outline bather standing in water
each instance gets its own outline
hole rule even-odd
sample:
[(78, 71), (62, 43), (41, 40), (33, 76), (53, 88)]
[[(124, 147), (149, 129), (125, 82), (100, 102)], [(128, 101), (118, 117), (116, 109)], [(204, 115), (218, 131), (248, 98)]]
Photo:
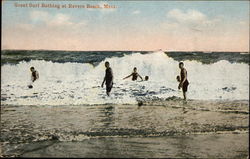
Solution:
[(179, 78), (177, 75), (177, 81), (178, 79), (179, 83), (178, 89), (182, 88), (184, 100), (186, 100), (186, 94), (188, 87), (189, 83), (187, 79), (187, 72), (185, 68), (184, 67), (184, 63), (182, 62), (179, 63), (179, 68), (181, 69)]
[(111, 68), (109, 62), (105, 62), (105, 64), (106, 70), (104, 79), (102, 83), (101, 87), (103, 87), (105, 81), (106, 87), (106, 93), (109, 97), (110, 95), (110, 93), (113, 86), (113, 73)]
[(123, 79), (123, 80), (128, 78), (132, 76), (132, 81), (138, 80), (137, 79), (139, 76), (143, 82), (143, 78), (137, 73), (137, 69), (138, 68), (134, 67), (133, 72), (128, 76), (124, 78)]

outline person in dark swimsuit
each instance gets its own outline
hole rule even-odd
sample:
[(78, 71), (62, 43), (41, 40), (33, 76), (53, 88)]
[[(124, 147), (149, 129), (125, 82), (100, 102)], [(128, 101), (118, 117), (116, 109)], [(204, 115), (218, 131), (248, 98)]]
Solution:
[(31, 74), (31, 80), (32, 82), (36, 81), (39, 77), (38, 71), (36, 71), (34, 67), (32, 67), (30, 68)]
[(180, 79), (178, 89), (182, 88), (184, 100), (186, 100), (186, 94), (188, 87), (189, 83), (187, 79), (187, 72), (185, 68), (184, 67), (184, 63), (182, 62), (179, 63), (179, 68), (181, 69), (180, 74)]
[(113, 86), (113, 73), (111, 68), (109, 62), (105, 62), (105, 64), (106, 70), (104, 79), (102, 83), (101, 87), (103, 87), (105, 81), (106, 87), (106, 92), (109, 97), (110, 95), (110, 93)]
[(122, 79), (126, 79), (132, 76), (132, 81), (138, 80), (137, 79), (139, 76), (143, 82), (143, 78), (137, 73), (137, 69), (138, 68), (134, 67), (133, 72), (128, 76)]

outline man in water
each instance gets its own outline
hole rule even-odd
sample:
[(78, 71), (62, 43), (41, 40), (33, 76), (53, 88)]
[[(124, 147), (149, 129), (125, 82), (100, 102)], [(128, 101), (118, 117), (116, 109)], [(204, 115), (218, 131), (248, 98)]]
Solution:
[(113, 73), (111, 68), (109, 62), (105, 62), (105, 64), (106, 70), (104, 79), (101, 86), (102, 88), (104, 84), (105, 81), (107, 83), (105, 83), (106, 85), (106, 92), (108, 96), (110, 96), (110, 92), (112, 88), (113, 84)]
[(138, 76), (140, 77), (143, 82), (143, 78), (137, 73), (137, 69), (138, 68), (134, 67), (133, 72), (128, 76), (124, 78), (123, 79), (123, 80), (128, 78), (132, 76), (132, 81), (133, 81), (137, 80)]
[(34, 67), (32, 67), (30, 68), (31, 74), (31, 80), (32, 82), (36, 81), (39, 77), (38, 71), (36, 71)]
[(149, 80), (149, 76), (145, 76), (145, 81), (148, 81)]
[(178, 89), (182, 88), (184, 99), (185, 101), (186, 99), (186, 94), (188, 87), (189, 83), (187, 79), (187, 72), (185, 68), (184, 69), (184, 64), (185, 63), (181, 62), (179, 64), (180, 71), (181, 69), (180, 74), (180, 78), (178, 81), (178, 75), (177, 78), (178, 82), (179, 80), (179, 84)]

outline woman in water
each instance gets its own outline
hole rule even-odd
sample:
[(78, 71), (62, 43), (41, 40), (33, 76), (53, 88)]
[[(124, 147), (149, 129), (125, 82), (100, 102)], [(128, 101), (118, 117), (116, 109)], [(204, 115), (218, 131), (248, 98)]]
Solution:
[(138, 68), (134, 67), (133, 72), (128, 76), (122, 79), (126, 79), (132, 76), (132, 81), (138, 80), (137, 79), (139, 76), (143, 82), (143, 78), (137, 73), (137, 69)]

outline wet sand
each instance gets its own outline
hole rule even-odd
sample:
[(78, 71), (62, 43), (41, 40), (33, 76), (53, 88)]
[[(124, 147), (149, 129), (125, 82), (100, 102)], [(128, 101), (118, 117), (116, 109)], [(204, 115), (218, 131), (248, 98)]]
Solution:
[(164, 101), (144, 101), (141, 106), (135, 105), (113, 105), (71, 106), (13, 106), (9, 105), (1, 106), (1, 157), (15, 156), (24, 157), (124, 157), (145, 157), (188, 158), (247, 158), (249, 151), (248, 152), (249, 145), (248, 141), (249, 135), (249, 106), (248, 101), (202, 101), (190, 100), (186, 103), (178, 99), (173, 99)]
[(198, 135), (189, 135), (157, 137), (110, 137), (106, 137), (87, 139), (81, 142), (57, 142), (47, 146), (38, 149), (34, 149), (37, 147), (41, 147), (40, 145), (44, 144), (45, 145), (50, 143), (36, 143), (29, 145), (30, 149), (31, 150), (21, 155), (23, 157), (55, 157), (55, 152), (57, 157), (83, 157), (96, 158), (94, 157), (103, 158), (115, 157), (118, 158), (120, 157), (125, 158), (158, 158), (233, 158), (238, 159), (242, 158), (246, 159), (248, 152), (247, 153), (248, 145), (248, 134), (203, 134)]

